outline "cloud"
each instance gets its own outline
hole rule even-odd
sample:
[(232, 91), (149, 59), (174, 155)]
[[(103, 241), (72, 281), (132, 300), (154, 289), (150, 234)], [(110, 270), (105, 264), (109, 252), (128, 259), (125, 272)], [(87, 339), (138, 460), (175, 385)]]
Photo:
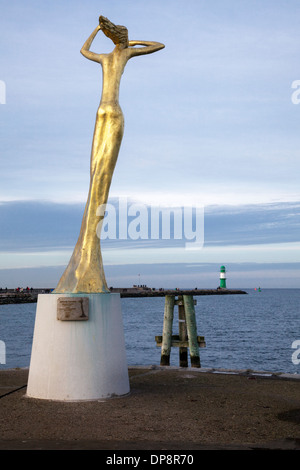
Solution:
[(70, 248), (76, 243), (76, 238), (79, 234), (80, 226), (84, 208), (83, 204), (58, 204), (40, 201), (11, 201), (0, 203), (0, 219), (1, 223), (0, 234), (0, 241), (1, 251), (14, 252), (26, 252), (29, 254), (34, 251), (43, 251)]
[[(205, 246), (216, 245), (239, 245), (268, 243), (295, 242), (299, 241), (300, 212), (300, 202), (281, 202), (265, 204), (216, 205), (210, 206), (199, 204), (199, 208), (203, 208), (204, 214)], [(0, 219), (1, 223), (0, 240), (2, 250), (30, 250), (39, 248), (41, 250), (72, 247), (77, 240), (85, 205), (81, 203), (56, 203), (45, 201), (24, 200), (26, 201), (8, 201), (0, 203)], [(155, 243), (155, 239), (151, 238), (151, 213), (156, 214), (156, 211), (164, 211), (172, 216), (173, 210), (177, 208), (183, 224), (182, 233), (184, 240), (184, 214), (189, 208), (193, 209), (193, 220), (195, 224), (195, 209), (200, 201), (194, 200), (188, 200), (183, 204), (169, 205), (169, 200), (154, 201), (152, 205), (146, 200), (137, 200), (121, 196), (109, 198), (107, 210), (111, 207), (116, 218), (116, 224), (120, 223), (120, 218), (124, 218), (123, 223), (129, 224), (139, 217), (139, 206), (143, 209), (147, 217), (148, 231), (148, 239)], [(165, 243), (172, 243), (172, 229), (174, 222), (171, 217), (171, 240), (166, 240)], [(115, 245), (115, 240), (107, 239), (103, 243)], [(160, 233), (160, 241), (162, 241), (161, 232), (162, 222), (160, 219), (159, 223)], [(127, 237), (126, 243), (137, 242)], [(120, 238), (117, 243), (124, 243)]]
[[(109, 204), (117, 209), (110, 214), (115, 217), (116, 231), (113, 239), (109, 226), (111, 219), (104, 219), (103, 230), (108, 231), (110, 237), (101, 241), (104, 265), (180, 263), (216, 263), (220, 262), (233, 263), (243, 262), (272, 263), (294, 263), (299, 261), (300, 251), (299, 229), (300, 221), (300, 203), (267, 204), (239, 206), (218, 206), (204, 207), (204, 246), (202, 246), (202, 229), (201, 220), (195, 214), (195, 206), (192, 212), (184, 212), (188, 209), (180, 205), (176, 211), (179, 216), (181, 233), (178, 239), (174, 236), (175, 220), (172, 215), (174, 207), (162, 206), (142, 206), (144, 213), (137, 210), (140, 205), (134, 205), (135, 201), (110, 198)], [(0, 218), (1, 222), (0, 239), (0, 266), (7, 269), (13, 266), (17, 268), (62, 265), (67, 264), (77, 240), (84, 208), (84, 204), (61, 204), (37, 201), (14, 201), (0, 203)], [(170, 226), (170, 236), (165, 240), (162, 231), (165, 223), (162, 218), (157, 219), (158, 225), (158, 238), (154, 238), (151, 215), (161, 210), (170, 215), (171, 219), (164, 219)], [(119, 230), (120, 214), (126, 217), (122, 222), (129, 231), (123, 238), (119, 238)], [(184, 214), (193, 214), (188, 233), (186, 225), (188, 219), (184, 219)], [(139, 224), (147, 223), (142, 232), (146, 238), (142, 240), (139, 235), (141, 229)], [(130, 225), (136, 236), (130, 236)], [(122, 212), (119, 205), (121, 200)], [(195, 238), (198, 232), (199, 238)]]

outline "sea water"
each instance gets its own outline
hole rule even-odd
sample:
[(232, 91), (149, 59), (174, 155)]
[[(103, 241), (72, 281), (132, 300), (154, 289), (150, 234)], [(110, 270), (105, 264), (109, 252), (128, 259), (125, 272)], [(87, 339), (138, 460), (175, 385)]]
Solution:
[[(222, 295), (194, 296), (197, 303), (195, 307), (198, 335), (205, 336), (206, 348), (199, 348), (202, 368), (229, 369), (246, 369), (271, 372), (300, 373), (300, 346), (298, 346), (299, 355), (295, 349), (295, 341), (300, 345), (300, 289), (267, 289), (263, 290), (245, 289), (248, 295)], [(142, 298), (121, 298), (127, 359), (129, 365), (159, 365), (161, 349), (156, 346), (155, 336), (162, 335), (164, 306), (164, 297), (146, 297)], [(5, 345), (5, 360), (0, 361), (0, 370), (21, 367), (29, 367), (36, 309), (36, 304), (0, 305), (0, 342)], [(174, 367), (179, 365), (179, 348), (172, 347), (170, 362)], [(174, 311), (173, 334), (178, 334), (178, 319), (177, 306)]]

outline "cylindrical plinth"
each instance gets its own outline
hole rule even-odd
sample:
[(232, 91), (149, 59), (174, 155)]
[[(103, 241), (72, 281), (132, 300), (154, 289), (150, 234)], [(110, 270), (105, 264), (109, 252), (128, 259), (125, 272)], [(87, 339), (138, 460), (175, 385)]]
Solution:
[[(27, 389), (27, 396), (33, 398), (70, 401), (92, 400), (124, 395), (130, 392), (120, 297), (120, 294), (102, 293), (98, 294), (43, 294), (38, 296), (38, 300)], [(89, 301), (88, 320), (57, 320), (58, 299), (63, 297), (87, 297)]]

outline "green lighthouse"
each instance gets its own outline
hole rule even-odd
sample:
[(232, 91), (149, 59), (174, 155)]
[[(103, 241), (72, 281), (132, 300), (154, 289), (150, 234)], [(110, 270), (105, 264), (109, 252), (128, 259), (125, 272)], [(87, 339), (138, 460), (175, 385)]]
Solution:
[(220, 288), (226, 289), (226, 271), (225, 266), (221, 266), (220, 271)]

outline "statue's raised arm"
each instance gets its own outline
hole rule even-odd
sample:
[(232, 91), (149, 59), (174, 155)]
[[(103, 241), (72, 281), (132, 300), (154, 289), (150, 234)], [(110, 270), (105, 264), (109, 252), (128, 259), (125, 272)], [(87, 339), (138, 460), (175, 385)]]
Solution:
[[(164, 44), (158, 42), (150, 41), (141, 41), (131, 40), (130, 42), (129, 40), (130, 57), (134, 57), (134, 56), (153, 53), (162, 49), (165, 47)], [(142, 45), (144, 47), (137, 48), (133, 47), (138, 45)]]
[(90, 51), (90, 48), (93, 41), (98, 32), (101, 28), (100, 29), (100, 25), (98, 25), (89, 37), (85, 42), (80, 51), (83, 56), (91, 60), (98, 62), (100, 62), (101, 55)]

